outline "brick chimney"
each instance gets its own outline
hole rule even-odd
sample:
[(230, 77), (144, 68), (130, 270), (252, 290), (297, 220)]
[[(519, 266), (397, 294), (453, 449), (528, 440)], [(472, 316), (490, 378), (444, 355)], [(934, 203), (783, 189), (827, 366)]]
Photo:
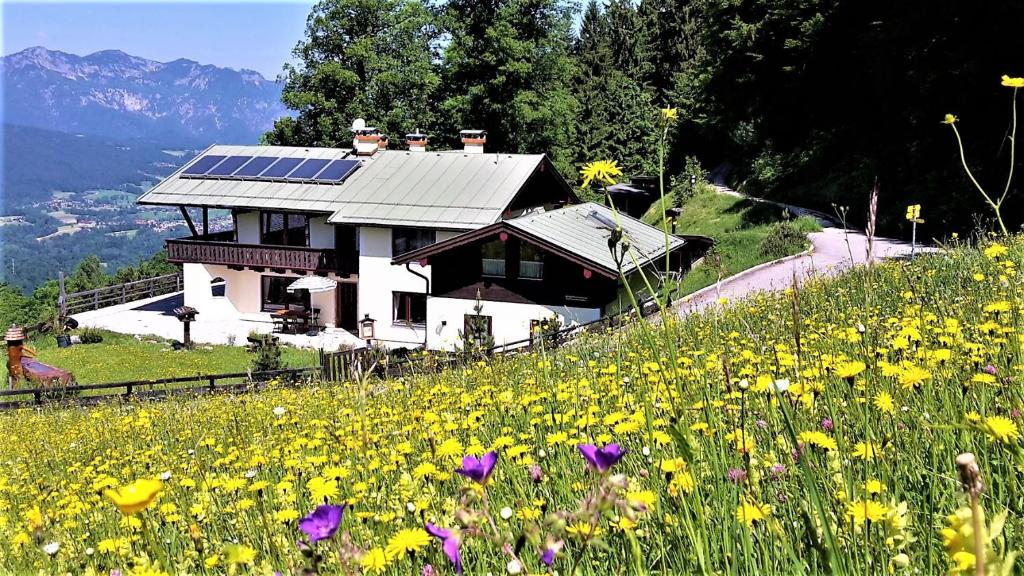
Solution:
[(410, 152), (425, 152), (428, 141), (428, 136), (417, 129), (416, 132), (412, 133), (406, 134), (405, 138), (405, 142), (408, 146)]
[(364, 119), (358, 118), (353, 121), (351, 129), (354, 135), (353, 140), (353, 148), (356, 154), (362, 156), (372, 156), (379, 148), (379, 142), (381, 138), (380, 131), (374, 127), (366, 126)]
[(389, 143), (389, 136), (385, 134), (381, 134), (378, 141), (378, 150), (387, 150)]
[(464, 146), (464, 152), (469, 153), (483, 153), (486, 140), (487, 132), (483, 130), (461, 130), (460, 133), (461, 140)]

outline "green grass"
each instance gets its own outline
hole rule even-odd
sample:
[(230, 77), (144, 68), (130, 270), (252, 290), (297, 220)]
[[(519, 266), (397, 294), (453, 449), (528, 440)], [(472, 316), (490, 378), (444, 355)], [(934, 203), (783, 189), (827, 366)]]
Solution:
[[(762, 251), (762, 244), (775, 227), (787, 219), (783, 209), (775, 205), (718, 193), (710, 185), (704, 185), (689, 199), (684, 203), (676, 228), (678, 233), (709, 236), (716, 241), (716, 246), (705, 262), (686, 275), (679, 286), (679, 295), (688, 294), (715, 283), (721, 277), (729, 276), (784, 255), (796, 254), (808, 246), (791, 245), (783, 254), (765, 255)], [(805, 233), (820, 231), (821, 227), (815, 219), (807, 216), (789, 220), (798, 231)], [(643, 217), (644, 221), (660, 227), (662, 208), (660, 201), (654, 204)], [(666, 197), (665, 202), (670, 203), (673, 199)]]
[[(103, 342), (95, 344), (77, 344), (68, 348), (58, 348), (53, 337), (36, 338), (31, 345), (37, 352), (38, 361), (72, 372), (79, 384), (92, 384), (180, 377), (222, 373), (243, 372), (249, 368), (253, 356), (242, 346), (210, 345), (198, 345), (192, 350), (174, 351), (168, 342), (155, 337), (144, 337), (140, 341), (132, 336), (102, 330)], [(288, 367), (302, 367), (316, 365), (317, 351), (282, 346), (282, 359)]]

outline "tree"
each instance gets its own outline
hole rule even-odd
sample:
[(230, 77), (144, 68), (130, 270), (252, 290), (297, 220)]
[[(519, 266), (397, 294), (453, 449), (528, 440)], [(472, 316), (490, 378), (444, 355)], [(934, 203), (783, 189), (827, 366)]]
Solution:
[(296, 65), (285, 65), (285, 84), (282, 99), (288, 107), (298, 112), (298, 116), (279, 119), (263, 139), (269, 144), (308, 146), (349, 146), (352, 140), (350, 128), (354, 119), (363, 118), (371, 125), (398, 137), (419, 128), (429, 130), (436, 125), (435, 109), (430, 100), (438, 85), (433, 44), (437, 36), (431, 13), (420, 0), (321, 0), (312, 10), (307, 23), (306, 38), (297, 45), (293, 53), (300, 62)]
[(571, 172), (576, 135), (574, 119), (579, 107), (571, 89), (574, 64), (570, 54), (571, 11), (555, 0), (449, 0), (443, 8), (441, 22), (448, 41), (443, 53), (441, 106), (445, 120), (443, 132), (439, 134), (441, 142), (452, 145), (459, 129), (483, 129), (488, 131), (488, 147), (499, 152), (546, 152), (565, 175)]

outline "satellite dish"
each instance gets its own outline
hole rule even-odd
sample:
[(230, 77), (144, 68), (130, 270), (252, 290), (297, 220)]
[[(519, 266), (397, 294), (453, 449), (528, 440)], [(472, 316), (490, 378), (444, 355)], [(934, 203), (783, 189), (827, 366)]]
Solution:
[(366, 127), (366, 123), (364, 119), (360, 118), (357, 118), (353, 121), (351, 129), (353, 132), (367, 128)]

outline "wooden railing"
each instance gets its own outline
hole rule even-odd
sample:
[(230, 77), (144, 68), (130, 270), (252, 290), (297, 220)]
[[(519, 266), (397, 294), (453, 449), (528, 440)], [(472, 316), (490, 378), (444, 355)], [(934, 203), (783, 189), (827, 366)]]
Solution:
[(344, 275), (358, 273), (358, 260), (350, 255), (346, 257), (339, 257), (339, 252), (332, 249), (242, 244), (198, 238), (166, 240), (168, 260), (177, 263), (196, 263), (276, 269), (287, 269), (299, 271), (314, 271), (333, 272)]
[(84, 291), (66, 294), (67, 309), (70, 314), (107, 307), (179, 291), (183, 288), (182, 274), (171, 274)]

